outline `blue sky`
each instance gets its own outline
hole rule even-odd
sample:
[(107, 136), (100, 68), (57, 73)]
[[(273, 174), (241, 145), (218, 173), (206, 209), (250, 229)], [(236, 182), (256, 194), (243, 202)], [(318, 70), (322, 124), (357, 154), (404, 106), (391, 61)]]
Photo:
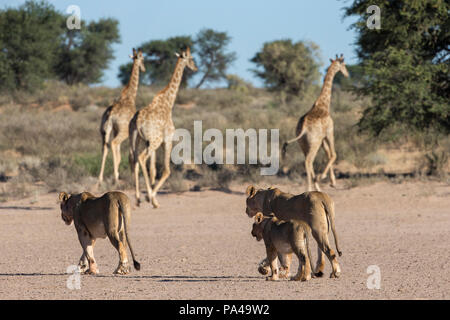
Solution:
[[(81, 10), (81, 18), (88, 21), (105, 17), (113, 17), (119, 20), (120, 26), (121, 43), (114, 45), (114, 58), (105, 74), (102, 85), (115, 87), (120, 85), (117, 75), (119, 66), (130, 61), (128, 56), (131, 52), (131, 48), (149, 40), (162, 39), (179, 35), (194, 35), (203, 28), (211, 28), (218, 31), (225, 31), (233, 38), (228, 49), (237, 53), (237, 60), (228, 72), (236, 74), (258, 86), (262, 83), (249, 69), (254, 68), (254, 64), (249, 61), (265, 42), (289, 38), (295, 41), (304, 40), (316, 42), (320, 46), (323, 65), (321, 71), (328, 65), (328, 59), (338, 53), (343, 53), (348, 64), (356, 62), (354, 50), (355, 32), (348, 28), (355, 18), (343, 18), (343, 7), (348, 6), (350, 1), (324, 0), (317, 1), (301, 0), (228, 0), (224, 1), (204, 0), (172, 0), (168, 1), (140, 0), (119, 1), (115, 0), (49, 0), (60, 11), (65, 12), (69, 5), (78, 5)], [(25, 2), (25, 0), (0, 0), (0, 8), (7, 6), (15, 7)]]

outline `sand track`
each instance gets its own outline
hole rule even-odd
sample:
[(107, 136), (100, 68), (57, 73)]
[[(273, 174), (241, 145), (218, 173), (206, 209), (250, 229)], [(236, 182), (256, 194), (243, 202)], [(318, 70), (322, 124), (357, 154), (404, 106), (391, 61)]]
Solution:
[[(81, 290), (70, 290), (65, 286), (69, 275), (65, 273), (67, 267), (78, 262), (81, 252), (74, 227), (67, 227), (60, 218), (56, 193), (42, 195), (37, 202), (30, 199), (0, 203), (0, 299), (244, 299), (399, 299), (403, 298), (422, 299), (450, 299), (450, 283), (449, 235), (450, 225), (450, 186), (436, 182), (410, 182), (399, 184), (382, 183), (346, 190), (326, 189), (336, 202), (336, 225), (343, 253), (339, 260), (343, 270), (341, 279), (314, 279), (306, 283), (285, 281), (267, 282), (256, 270), (257, 264), (265, 253), (263, 243), (255, 241), (250, 234), (252, 220), (245, 216), (245, 186), (235, 186), (232, 193), (209, 191), (161, 195), (159, 199), (162, 208), (154, 210), (147, 202), (132, 212), (131, 236), (142, 270), (126, 276), (116, 276), (112, 274), (118, 263), (118, 256), (108, 240), (99, 240), (94, 250), (100, 271), (100, 276), (81, 276)], [(369, 290), (366, 285), (368, 275), (366, 271), (369, 265), (378, 265), (381, 271), (381, 290)], [(301, 192), (304, 186), (283, 186), (286, 191)], [(326, 277), (330, 272), (330, 266), (327, 262)], [(315, 262), (315, 242), (312, 250)], [(293, 273), (297, 264), (295, 260)]]

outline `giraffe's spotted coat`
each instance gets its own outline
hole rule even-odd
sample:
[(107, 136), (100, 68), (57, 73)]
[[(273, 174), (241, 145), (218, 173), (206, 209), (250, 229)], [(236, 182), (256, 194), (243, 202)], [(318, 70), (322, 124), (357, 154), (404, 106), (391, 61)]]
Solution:
[[(331, 64), (327, 71), (321, 92), (318, 98), (308, 112), (299, 119), (296, 129), (296, 138), (291, 140), (284, 144), (283, 151), (285, 151), (288, 144), (297, 140), (305, 156), (305, 166), (307, 175), (308, 191), (313, 191), (312, 185), (313, 181), (316, 190), (320, 191), (318, 181), (325, 178), (329, 170), (330, 174), (331, 185), (335, 186), (335, 178), (332, 165), (336, 159), (336, 154), (334, 146), (334, 125), (330, 113), (330, 107), (333, 79), (337, 72), (341, 72), (348, 78), (348, 72), (345, 66), (344, 60), (341, 54), (341, 58), (331, 59)], [(322, 145), (328, 157), (328, 162), (320, 178), (316, 178), (313, 166), (313, 162), (318, 151)]]
[[(146, 107), (138, 111), (132, 119), (129, 126), (130, 144), (130, 164), (135, 175), (136, 197), (138, 205), (140, 201), (139, 180), (139, 167), (143, 167), (142, 168), (147, 190), (147, 199), (152, 202), (154, 207), (160, 206), (155, 198), (158, 191), (170, 174), (170, 154), (172, 147), (172, 139), (175, 129), (172, 119), (172, 110), (182, 78), (183, 72), (186, 66), (195, 72), (197, 70), (189, 49), (180, 55), (177, 61), (174, 72), (168, 85), (156, 95), (151, 103)], [(154, 157), (155, 151), (164, 143), (165, 152), (164, 169), (161, 178), (152, 190), (152, 186), (155, 182), (156, 171)], [(150, 181), (147, 174), (146, 161), (151, 156), (150, 175)]]
[(112, 133), (112, 139), (110, 144), (113, 157), (115, 182), (117, 183), (119, 179), (119, 167), (121, 158), (120, 151), (120, 146), (123, 141), (128, 138), (128, 127), (131, 120), (136, 111), (135, 101), (137, 93), (139, 81), (139, 71), (145, 72), (144, 59), (141, 49), (137, 53), (133, 48), (133, 63), (132, 70), (129, 82), (123, 89), (119, 98), (114, 102), (112, 106), (108, 107), (103, 114), (100, 128), (100, 132), (102, 136), (103, 143), (101, 168), (99, 176), (99, 182), (103, 182), (103, 176), (106, 158), (108, 151), (109, 143)]

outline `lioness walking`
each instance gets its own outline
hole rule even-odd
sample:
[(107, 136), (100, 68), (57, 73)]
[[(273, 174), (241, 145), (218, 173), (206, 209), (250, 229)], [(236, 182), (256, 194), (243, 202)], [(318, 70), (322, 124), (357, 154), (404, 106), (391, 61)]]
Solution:
[(96, 239), (108, 237), (112, 244), (119, 253), (119, 264), (114, 274), (128, 274), (130, 271), (127, 255), (127, 244), (129, 246), (135, 270), (140, 270), (140, 264), (136, 259), (130, 242), (128, 228), (130, 224), (130, 202), (128, 197), (122, 192), (108, 192), (100, 197), (96, 197), (89, 192), (85, 192), (78, 194), (68, 194), (62, 191), (59, 196), (61, 211), (61, 218), (69, 226), (73, 220), (83, 252), (79, 262), (79, 268), (82, 273), (93, 274), (97, 274), (98, 270), (93, 251)]
[(328, 195), (322, 192), (313, 191), (297, 195), (285, 193), (276, 188), (262, 189), (257, 189), (251, 185), (246, 190), (247, 197), (246, 202), (246, 212), (249, 217), (254, 217), (259, 211), (265, 216), (275, 215), (278, 219), (287, 221), (292, 220), (299, 220), (305, 222), (311, 229), (312, 234), (318, 245), (318, 260), (316, 268), (316, 276), (323, 276), (324, 262), (323, 252), (327, 256), (330, 261), (333, 270), (330, 277), (340, 277), (341, 269), (334, 251), (330, 246), (328, 238), (330, 227), (333, 233), (337, 251), (340, 257), (342, 253), (339, 248), (338, 239), (335, 229), (334, 216), (334, 203)]

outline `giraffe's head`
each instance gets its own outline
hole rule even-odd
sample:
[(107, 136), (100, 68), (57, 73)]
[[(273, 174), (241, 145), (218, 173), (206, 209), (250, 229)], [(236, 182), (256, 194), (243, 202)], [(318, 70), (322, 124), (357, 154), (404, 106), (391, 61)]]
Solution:
[(134, 63), (137, 63), (137, 68), (138, 66), (141, 72), (145, 72), (146, 71), (144, 63), (144, 59), (142, 49), (139, 48), (137, 52), (133, 47), (133, 54), (129, 57), (132, 58)]
[(181, 54), (175, 53), (178, 58), (182, 60), (185, 65), (194, 72), (198, 70), (194, 62), (194, 60), (191, 54), (189, 46), (186, 51), (182, 51)]
[(334, 68), (336, 71), (337, 72), (342, 72), (345, 77), (349, 77), (349, 74), (347, 70), (345, 65), (344, 60), (343, 54), (342, 53), (340, 57), (339, 58), (337, 54), (336, 57), (336, 59), (330, 59), (331, 63), (332, 63), (330, 67)]

